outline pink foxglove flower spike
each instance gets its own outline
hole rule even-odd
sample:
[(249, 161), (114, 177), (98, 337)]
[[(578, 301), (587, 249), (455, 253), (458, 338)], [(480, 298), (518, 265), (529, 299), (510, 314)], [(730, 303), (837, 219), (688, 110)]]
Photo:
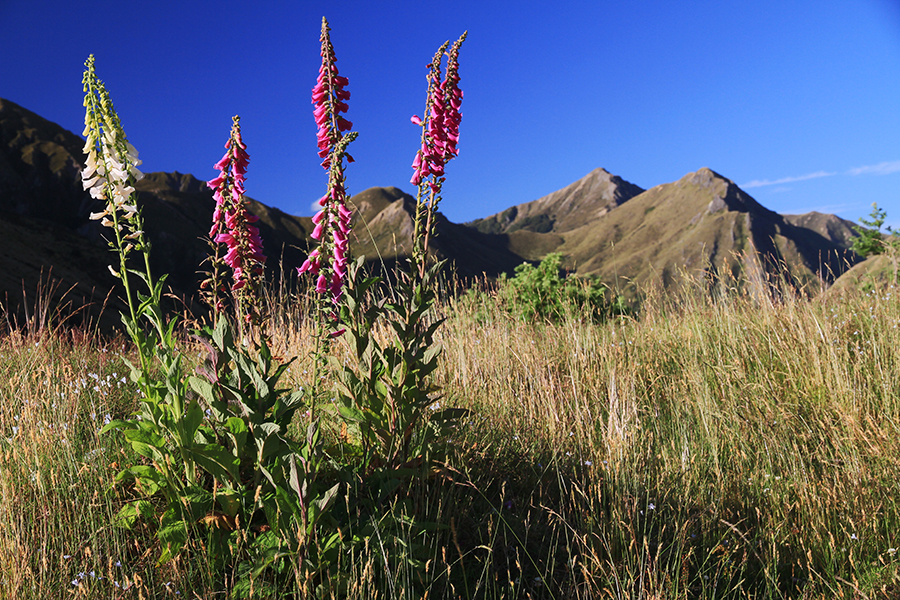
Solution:
[[(434, 219), (440, 199), (446, 164), (458, 155), (459, 128), (462, 116), (460, 111), (463, 94), (459, 87), (458, 58), (460, 49), (467, 36), (465, 31), (451, 47), (448, 41), (442, 45), (429, 65), (428, 86), (424, 118), (414, 115), (410, 121), (422, 128), (421, 147), (417, 152), (412, 165), (414, 172), (410, 182), (418, 187), (414, 237), (414, 260), (418, 263), (420, 275), (424, 272), (429, 240), (433, 232)], [(445, 78), (441, 78), (441, 68), (445, 54), (448, 58)]]
[[(350, 92), (345, 89), (348, 84), (347, 78), (339, 75), (327, 20), (322, 19), (321, 47), (322, 62), (316, 84), (312, 90), (312, 102), (315, 106), (314, 117), (317, 127), (317, 144), (323, 168), (330, 172), (327, 192), (318, 202), (321, 209), (313, 218), (314, 228), (311, 237), (319, 242), (319, 246), (310, 253), (307, 259), (298, 270), (299, 275), (308, 272), (317, 276), (315, 291), (320, 294), (329, 294), (332, 305), (337, 305), (341, 297), (349, 259), (349, 238), (352, 213), (347, 206), (347, 196), (345, 187), (344, 158), (353, 163), (352, 157), (346, 152), (347, 146), (357, 137), (357, 133), (349, 131), (353, 125), (340, 114), (347, 112)], [(337, 320), (337, 313), (332, 313), (332, 320)]]
[[(250, 320), (254, 314), (252, 305), (263, 274), (263, 267), (266, 260), (258, 228), (253, 225), (259, 218), (249, 212), (245, 198), (245, 183), (249, 157), (241, 135), (240, 118), (235, 115), (229, 140), (225, 143), (226, 153), (213, 167), (220, 171), (220, 175), (206, 183), (213, 190), (216, 203), (213, 215), (213, 224), (209, 235), (215, 244), (225, 244), (227, 251), (220, 261), (232, 269), (231, 292), (238, 294), (245, 320)], [(217, 311), (221, 306), (216, 288), (220, 282), (216, 281), (217, 265), (213, 264), (212, 288), (210, 292), (216, 296), (214, 307)], [(219, 261), (217, 251), (214, 263)]]

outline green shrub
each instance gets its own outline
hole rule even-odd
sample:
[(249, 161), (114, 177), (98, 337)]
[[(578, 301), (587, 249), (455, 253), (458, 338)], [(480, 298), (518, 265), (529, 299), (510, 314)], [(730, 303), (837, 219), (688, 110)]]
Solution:
[(499, 281), (498, 293), (503, 305), (508, 312), (525, 320), (540, 319), (557, 322), (568, 316), (582, 316), (599, 322), (614, 314), (624, 314), (629, 310), (623, 297), (619, 295), (614, 297), (610, 288), (595, 278), (582, 278), (563, 271), (561, 265), (563, 256), (559, 253), (549, 253), (538, 266), (528, 263), (524, 263), (515, 268), (515, 276), (509, 279), (504, 274)]
[(887, 247), (897, 243), (896, 234), (892, 232), (890, 226), (885, 227), (885, 231), (891, 236), (886, 241), (881, 230), (886, 218), (886, 211), (878, 208), (877, 203), (873, 203), (870, 219), (860, 218), (860, 222), (868, 227), (852, 226), (859, 236), (853, 240), (852, 250), (863, 257), (868, 257), (884, 253)]

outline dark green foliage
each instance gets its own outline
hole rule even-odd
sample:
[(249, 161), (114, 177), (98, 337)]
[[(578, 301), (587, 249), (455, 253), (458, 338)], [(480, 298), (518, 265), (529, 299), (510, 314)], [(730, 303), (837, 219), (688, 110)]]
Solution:
[(584, 316), (594, 320), (601, 321), (614, 314), (624, 314), (629, 310), (622, 296), (613, 298), (609, 287), (593, 278), (580, 278), (561, 270), (562, 255), (558, 253), (549, 253), (537, 267), (529, 263), (524, 263), (515, 268), (515, 275), (512, 279), (501, 277), (498, 293), (507, 311), (524, 320), (541, 319), (551, 321), (559, 321), (570, 315)]
[[(853, 228), (859, 236), (853, 240), (852, 250), (862, 256), (867, 257), (882, 254), (890, 242), (885, 240), (881, 230), (886, 218), (886, 212), (882, 209), (878, 208), (877, 203), (873, 203), (871, 212), (868, 219), (864, 218), (860, 218), (860, 222), (867, 227), (855, 226), (854, 224)], [(888, 234), (892, 234), (890, 226), (886, 226), (885, 230)], [(892, 235), (891, 242), (896, 238)]]
[[(340, 317), (346, 328), (344, 338), (349, 344), (354, 360), (343, 364), (332, 356), (332, 365), (337, 375), (338, 409), (348, 427), (349, 439), (344, 448), (346, 455), (357, 456), (346, 467), (351, 485), (348, 497), (345, 543), (347, 550), (358, 549), (375, 539), (384, 547), (390, 562), (405, 563), (404, 568), (423, 574), (431, 548), (416, 541), (425, 533), (443, 527), (424, 518), (411, 499), (412, 489), (430, 477), (442, 450), (441, 443), (467, 410), (441, 407), (439, 389), (432, 380), (443, 349), (434, 336), (444, 320), (435, 314), (436, 286), (435, 281), (444, 263), (434, 264), (421, 275), (412, 264), (409, 272), (400, 272), (392, 290), (386, 291), (378, 277), (366, 277), (363, 273), (364, 260), (360, 258), (350, 268)], [(348, 452), (353, 445), (358, 445), (359, 452)], [(376, 335), (375, 331), (387, 331), (386, 337)]]
[(317, 553), (329, 550), (327, 546), (308, 547), (318, 521), (328, 512), (340, 486), (321, 489), (315, 479), (322, 453), (317, 421), (310, 422), (300, 440), (293, 440), (287, 433), (298, 409), (308, 406), (304, 392), (278, 388), (278, 382), (290, 363), (276, 363), (264, 341), (252, 352), (234, 341), (229, 322), (222, 317), (215, 329), (202, 332), (196, 338), (208, 352), (194, 375), (187, 373), (168, 333), (164, 344), (133, 326), (129, 329), (142, 352), (152, 352), (165, 375), (150, 374), (144, 368), (133, 367), (132, 376), (144, 394), (138, 415), (132, 420), (110, 422), (103, 431), (120, 430), (142, 461), (119, 472), (118, 481), (133, 480), (137, 497), (119, 511), (118, 524), (131, 529), (140, 522), (153, 526), (161, 548), (160, 565), (202, 540), (219, 570), (235, 570), (248, 586), (264, 575), (282, 580), (290, 574), (283, 565), (292, 565), (295, 576), (317, 568)]
[[(379, 278), (363, 278), (361, 271), (363, 261), (359, 260), (351, 268), (342, 319), (347, 326), (347, 337), (355, 354), (357, 365), (340, 367), (338, 387), (341, 402), (340, 411), (344, 418), (358, 428), (364, 459), (364, 471), (376, 468), (387, 470), (401, 469), (427, 461), (431, 439), (443, 433), (443, 427), (461, 416), (461, 411), (451, 409), (439, 410), (439, 389), (431, 380), (443, 348), (433, 338), (444, 319), (436, 316), (433, 310), (436, 297), (434, 281), (444, 263), (433, 265), (421, 278), (408, 274), (401, 274), (394, 291), (395, 302), (389, 297), (373, 298), (372, 288), (380, 282)], [(388, 325), (393, 336), (381, 343), (372, 333), (379, 323)]]

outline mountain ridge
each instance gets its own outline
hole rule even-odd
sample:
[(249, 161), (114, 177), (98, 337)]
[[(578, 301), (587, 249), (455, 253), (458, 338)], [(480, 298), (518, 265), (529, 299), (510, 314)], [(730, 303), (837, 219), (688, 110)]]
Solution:
[[(786, 269), (799, 286), (827, 285), (835, 276), (860, 259), (848, 251), (856, 234), (849, 221), (819, 213), (783, 216), (766, 208), (730, 180), (706, 167), (672, 182), (646, 190), (599, 167), (559, 190), (467, 224), (452, 223), (438, 212), (431, 254), (452, 261), (461, 277), (497, 276), (526, 261), (537, 262), (551, 252), (562, 252), (565, 267), (580, 275), (594, 275), (613, 285), (643, 286), (658, 283), (667, 288), (677, 282), (679, 271), (710, 278), (726, 275), (736, 280), (771, 279)], [(82, 140), (78, 136), (12, 102), (0, 98), (0, 254), (9, 266), (0, 279), (0, 299), (23, 295), (24, 304), (35, 303), (29, 291), (49, 268), (83, 298), (108, 297), (116, 283), (105, 270), (110, 258), (100, 225), (87, 217), (101, 205), (81, 188)], [(168, 282), (190, 307), (199, 279), (196, 272), (207, 253), (205, 238), (215, 202), (204, 181), (178, 171), (170, 173), (148, 173), (135, 185), (153, 250), (151, 254), (154, 271), (169, 273)], [(410, 253), (415, 199), (396, 187), (374, 187), (349, 198), (355, 213), (351, 242), (352, 253), (389, 267)], [(258, 216), (271, 276), (289, 275), (313, 245), (311, 218), (293, 216), (248, 197), (251, 212)]]
[(497, 214), (464, 224), (484, 233), (510, 233), (522, 229), (538, 233), (561, 232), (571, 230), (582, 224), (587, 213), (594, 218), (599, 218), (645, 190), (612, 174), (602, 168), (598, 167), (580, 179), (561, 189), (535, 200), (511, 207)]

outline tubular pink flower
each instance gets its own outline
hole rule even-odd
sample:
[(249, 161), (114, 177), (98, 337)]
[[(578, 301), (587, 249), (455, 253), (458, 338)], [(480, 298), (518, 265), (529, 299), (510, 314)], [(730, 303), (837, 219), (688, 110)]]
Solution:
[(439, 194), (446, 164), (458, 154), (459, 129), (461, 118), (460, 109), (463, 95), (459, 87), (458, 60), (459, 50), (466, 36), (465, 32), (449, 49), (445, 79), (441, 79), (441, 69), (444, 53), (449, 43), (443, 45), (429, 65), (428, 88), (425, 115), (424, 119), (415, 115), (410, 118), (413, 123), (423, 127), (422, 144), (412, 165), (414, 172), (411, 183), (418, 186), (432, 175), (428, 185), (434, 194)]
[(266, 261), (258, 228), (252, 225), (259, 218), (249, 212), (244, 198), (246, 175), (249, 159), (246, 147), (242, 140), (238, 116), (234, 116), (230, 139), (225, 144), (226, 152), (222, 159), (213, 166), (221, 172), (219, 176), (206, 183), (213, 190), (216, 205), (213, 216), (213, 224), (210, 235), (214, 242), (225, 244), (227, 251), (222, 261), (233, 269), (233, 283), (230, 289), (235, 293), (250, 284), (254, 289), (263, 273), (263, 266)]
[[(424, 274), (430, 236), (433, 231), (434, 219), (441, 196), (446, 164), (458, 154), (460, 112), (462, 93), (459, 89), (458, 60), (459, 50), (467, 35), (465, 31), (452, 46), (447, 41), (442, 45), (428, 66), (426, 104), (423, 116), (413, 115), (410, 121), (422, 128), (421, 145), (412, 164), (413, 172), (410, 182), (418, 187), (413, 246), (413, 256), (419, 267), (420, 276)], [(446, 78), (442, 80), (442, 64), (444, 55), (448, 56)]]
[[(349, 110), (347, 102), (351, 93), (345, 89), (349, 83), (346, 77), (339, 75), (327, 21), (323, 18), (321, 39), (321, 55), (322, 61), (316, 83), (312, 90), (313, 115), (317, 126), (317, 145), (319, 157), (323, 159), (322, 165), (329, 173), (328, 192), (317, 202), (321, 209), (313, 218), (314, 228), (310, 236), (319, 242), (319, 247), (312, 251), (298, 270), (298, 274), (309, 273), (317, 276), (315, 289), (318, 294), (330, 293), (332, 303), (337, 304), (341, 298), (349, 252), (348, 235), (350, 231), (352, 212), (346, 205), (347, 197), (344, 185), (344, 157), (348, 163), (354, 161), (346, 151), (347, 146), (356, 136), (356, 132), (349, 132), (353, 124), (341, 115)], [(331, 311), (331, 319), (337, 320), (337, 311)]]
[(350, 97), (350, 92), (344, 89), (349, 83), (347, 78), (338, 74), (334, 49), (331, 43), (327, 22), (324, 17), (321, 38), (321, 52), (322, 62), (316, 84), (312, 90), (312, 102), (316, 107), (314, 111), (315, 120), (318, 127), (317, 138), (320, 158), (324, 158), (322, 165), (326, 170), (330, 168), (332, 150), (336, 147), (342, 136), (341, 132), (348, 131), (352, 128), (352, 123), (340, 115), (349, 109), (346, 102)]
[(318, 293), (324, 293), (327, 289), (327, 284), (328, 280), (325, 274), (320, 274), (317, 280), (316, 291)]

